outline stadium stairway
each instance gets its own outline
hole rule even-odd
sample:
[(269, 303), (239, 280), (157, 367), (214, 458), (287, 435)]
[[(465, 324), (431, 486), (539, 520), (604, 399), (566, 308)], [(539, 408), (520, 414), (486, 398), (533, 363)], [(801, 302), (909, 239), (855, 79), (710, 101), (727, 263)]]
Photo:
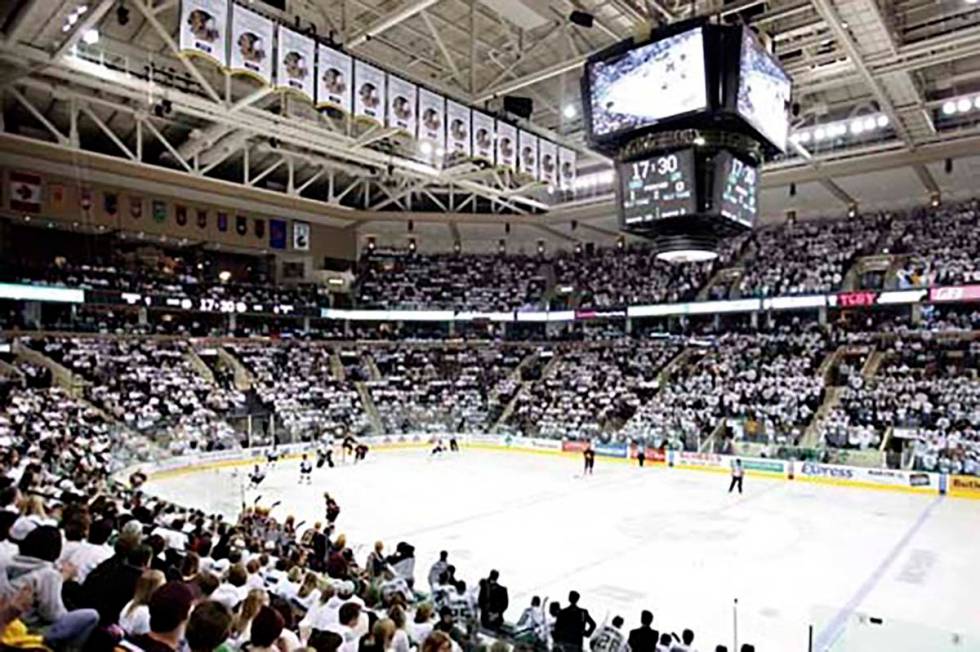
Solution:
[(14, 366), (0, 359), (0, 377), (5, 378), (12, 378), (23, 379), (23, 373)]
[[(531, 388), (533, 384), (550, 376), (558, 366), (561, 355), (556, 350), (555, 354), (542, 370), (538, 379), (523, 381), (520, 387), (515, 393), (502, 412), (500, 416), (495, 422), (490, 431), (492, 433), (498, 433), (503, 425), (507, 422), (516, 406), (519, 397)], [(539, 353), (535, 352), (525, 358), (517, 368), (531, 364), (538, 359)]]
[(885, 361), (887, 357), (886, 353), (876, 349), (872, 353), (861, 370), (861, 374), (866, 380), (876, 375), (878, 370)]
[(383, 377), (376, 363), (371, 355), (365, 353), (361, 355), (360, 360), (368, 371), (370, 380), (379, 381), (383, 379)]
[(233, 370), (235, 387), (240, 391), (246, 391), (252, 388), (254, 381), (254, 376), (242, 362), (223, 347), (216, 347), (216, 352), (219, 359)]
[(56, 385), (64, 389), (74, 398), (79, 398), (83, 396), (85, 387), (89, 384), (82, 376), (75, 374), (59, 363), (36, 350), (25, 345), (19, 341), (15, 341), (13, 351), (17, 357), (37, 366), (44, 367), (50, 371), (52, 379), (52, 385)]
[(725, 293), (726, 298), (728, 296), (730, 288), (740, 280), (744, 273), (744, 269), (740, 267), (728, 267), (716, 271), (709, 280), (698, 292), (696, 296), (696, 301), (704, 301), (712, 298), (711, 291), (715, 286), (725, 284), (728, 288)]
[(336, 348), (331, 347), (330, 352), (330, 361), (331, 371), (334, 378), (340, 381), (346, 381), (346, 372), (343, 364), (340, 358)]
[(800, 446), (803, 448), (816, 448), (819, 443), (819, 425), (826, 417), (839, 403), (841, 399), (843, 388), (835, 386), (829, 386), (825, 388), (824, 400), (813, 415), (802, 436)]
[(207, 364), (193, 348), (189, 348), (185, 355), (185, 357), (191, 366), (203, 377), (211, 384), (215, 384), (215, 377), (213, 372)]
[[(362, 406), (368, 416), (373, 432), (379, 435), (384, 434), (384, 430), (379, 412), (370, 395), (370, 392), (365, 382), (359, 381), (354, 383), (361, 400)], [(377, 371), (376, 367), (373, 368)]]

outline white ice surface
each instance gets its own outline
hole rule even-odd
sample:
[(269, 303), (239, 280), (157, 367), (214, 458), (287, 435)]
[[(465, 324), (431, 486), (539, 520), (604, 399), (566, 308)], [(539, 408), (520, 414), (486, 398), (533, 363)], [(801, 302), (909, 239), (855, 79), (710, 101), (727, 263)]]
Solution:
[[(688, 626), (695, 631), (701, 652), (733, 639), (733, 599), (738, 598), (738, 642), (755, 642), (758, 651), (806, 651), (808, 624), (814, 624), (818, 636), (827, 619), (815, 622), (815, 609), (831, 615), (843, 609), (962, 634), (975, 646), (980, 629), (980, 502), (747, 477), (744, 496), (726, 494), (728, 477), (712, 473), (636, 467), (598, 460), (595, 476), (582, 479), (576, 458), (464, 449), (462, 453), (431, 461), (423, 450), (373, 451), (365, 464), (315, 470), (313, 486), (298, 485), (298, 461), (287, 459), (270, 472), (259, 492), (265, 505), (281, 499), (277, 516), (293, 515), (309, 524), (322, 518), (322, 492), (331, 491), (342, 507), (337, 530), (346, 534), (361, 564), (377, 538), (390, 550), (402, 539), (417, 547), (416, 577), (421, 586), (440, 549), (447, 549), (459, 576), (471, 585), (495, 567), (511, 594), (510, 618), (515, 618), (533, 594), (563, 601), (572, 588), (597, 620), (621, 613), (630, 627), (637, 625), (641, 608), (655, 613), (655, 627), (679, 632)], [(196, 472), (149, 483), (148, 491), (183, 504), (234, 515), (247, 467)], [(900, 641), (881, 650), (903, 651)]]

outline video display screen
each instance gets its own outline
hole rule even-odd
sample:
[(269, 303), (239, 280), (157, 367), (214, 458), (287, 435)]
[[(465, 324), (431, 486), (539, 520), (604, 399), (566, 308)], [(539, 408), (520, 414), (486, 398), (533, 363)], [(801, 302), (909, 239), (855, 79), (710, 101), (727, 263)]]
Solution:
[(622, 222), (625, 226), (638, 225), (672, 217), (678, 217), (696, 212), (694, 151), (689, 149), (661, 155), (649, 159), (619, 164), (618, 169)]
[(782, 152), (786, 150), (789, 122), (789, 112), (792, 84), (789, 77), (772, 55), (768, 53), (756, 39), (749, 29), (743, 29), (740, 59), (740, 69), (737, 102), (737, 112), (764, 137)]
[(705, 109), (707, 104), (704, 41), (702, 28), (698, 27), (638, 48), (610, 59), (591, 63), (587, 71), (590, 94), (591, 121), (590, 126), (592, 135), (600, 137), (647, 126), (672, 117)]
[(715, 157), (715, 185), (714, 206), (722, 216), (748, 227), (752, 227), (758, 215), (758, 198), (759, 178), (757, 168), (737, 158), (727, 151), (721, 151)]

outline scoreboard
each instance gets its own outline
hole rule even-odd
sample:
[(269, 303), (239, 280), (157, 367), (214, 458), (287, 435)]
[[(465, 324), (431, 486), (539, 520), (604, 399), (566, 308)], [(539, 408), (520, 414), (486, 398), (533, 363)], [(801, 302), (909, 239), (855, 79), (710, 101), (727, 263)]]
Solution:
[(663, 154), (642, 160), (620, 163), (618, 167), (620, 202), (623, 224), (636, 225), (668, 218), (682, 216), (696, 211), (694, 150), (686, 149)]
[(722, 217), (732, 220), (746, 227), (752, 227), (758, 214), (758, 194), (759, 180), (757, 167), (743, 161), (724, 149), (715, 156), (715, 188), (714, 205)]

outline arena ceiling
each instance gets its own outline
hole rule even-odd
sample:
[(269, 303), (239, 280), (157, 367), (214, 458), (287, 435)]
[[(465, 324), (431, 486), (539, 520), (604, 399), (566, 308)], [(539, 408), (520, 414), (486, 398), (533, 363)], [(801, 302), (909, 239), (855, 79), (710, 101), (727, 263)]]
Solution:
[[(771, 39), (776, 53), (795, 81), (793, 130), (801, 136), (786, 156), (765, 164), (761, 210), (770, 221), (794, 209), (801, 216), (842, 214), (851, 204), (863, 211), (928, 200), (936, 193), (946, 200), (970, 194), (980, 163), (980, 100), (980, 3), (969, 0), (429, 0), (248, 0), (254, 9), (342, 44), (348, 51), (457, 100), (491, 111), (500, 111), (502, 95), (531, 97), (535, 109), (526, 127), (579, 151), (579, 188), (564, 194), (465, 164), (438, 171), (418, 161), (384, 129), (352, 130), (316, 113), (309, 105), (176, 54), (179, 0), (12, 0), (0, 4), (3, 116), (0, 157), (27, 155), (83, 164), (89, 174), (159, 176), (159, 182), (181, 187), (181, 178), (215, 182), (216, 192), (248, 192), (273, 207), (296, 209), (325, 222), (349, 225), (364, 234), (403, 239), (409, 218), (423, 243), (475, 239), (493, 243), (505, 236), (505, 223), (524, 240), (541, 238), (556, 245), (617, 237), (608, 160), (588, 149), (583, 137), (578, 86), (582, 63), (589, 54), (657, 24), (708, 14), (726, 22), (746, 22)], [(848, 125), (861, 116), (885, 116), (886, 127), (815, 141), (816, 130)], [(593, 28), (577, 26), (567, 18), (574, 9), (594, 15)], [(84, 43), (83, 36), (92, 28), (99, 31), (98, 43)], [(975, 102), (968, 110), (949, 110), (959, 99)], [(83, 5), (88, 9), (71, 25), (67, 19)]]

